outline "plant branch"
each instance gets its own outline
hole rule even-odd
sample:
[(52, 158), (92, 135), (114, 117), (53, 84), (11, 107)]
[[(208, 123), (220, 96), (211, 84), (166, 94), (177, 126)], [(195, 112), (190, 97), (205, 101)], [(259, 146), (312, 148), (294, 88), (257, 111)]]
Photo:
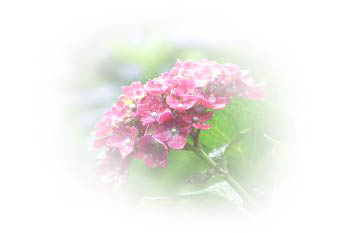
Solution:
[[(194, 138), (193, 136), (193, 139), (194, 145), (187, 143), (184, 149), (194, 152), (199, 157), (212, 168), (219, 169), (220, 169), (216, 162), (205, 153), (202, 148), (199, 141), (199, 131)], [(242, 197), (251, 207), (255, 207), (255, 203), (248, 193), (228, 172), (225, 166), (224, 169), (224, 177), (225, 181), (229, 183)]]

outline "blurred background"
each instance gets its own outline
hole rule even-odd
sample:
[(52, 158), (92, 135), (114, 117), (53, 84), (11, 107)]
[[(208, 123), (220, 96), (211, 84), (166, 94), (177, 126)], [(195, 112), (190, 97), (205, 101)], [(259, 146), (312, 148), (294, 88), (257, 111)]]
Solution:
[(111, 106), (120, 93), (121, 87), (137, 80), (146, 81), (173, 67), (177, 58), (199, 60), (206, 58), (222, 63), (233, 63), (250, 71), (254, 80), (266, 82), (266, 99), (258, 102), (236, 100), (225, 123), (235, 120), (239, 123), (230, 126), (217, 124), (233, 138), (239, 132), (237, 127), (251, 130), (242, 141), (237, 151), (232, 152), (230, 171), (252, 194), (264, 209), (257, 223), (249, 222), (256, 232), (293, 231), (303, 229), (339, 230), (347, 220), (345, 211), (348, 206), (348, 123), (349, 114), (347, 110), (348, 90), (347, 56), (349, 36), (346, 29), (348, 18), (345, 7), (334, 2), (292, 1), (235, 2), (159, 1), (37, 1), (10, 1), (0, 8), (1, 40), (1, 72), (2, 130), (1, 139), (2, 145), (1, 182), (4, 191), (0, 193), (4, 232), (21, 232), (33, 229), (38, 232), (105, 231), (109, 232), (139, 230), (166, 231), (192, 230), (215, 231), (219, 229), (249, 231), (247, 226), (240, 227), (232, 215), (232, 204), (218, 195), (162, 201), (139, 202), (145, 197), (166, 197), (179, 193), (196, 191), (219, 181), (216, 177), (207, 184), (186, 184), (186, 179), (207, 167), (190, 153), (172, 151), (167, 169), (149, 169), (136, 159), (131, 165), (129, 181), (122, 190), (103, 186), (95, 170), (97, 152), (87, 150), (93, 138), (89, 134), (105, 110)]
[[(121, 86), (140, 80), (144, 82), (157, 76), (173, 67), (177, 59), (199, 61), (205, 58), (222, 63), (235, 63), (243, 69), (249, 69), (256, 82), (266, 82), (266, 98), (262, 101), (251, 101), (240, 98), (235, 99), (230, 107), (216, 114), (211, 123), (214, 127), (220, 128), (224, 135), (215, 135), (214, 129), (201, 133), (201, 140), (207, 152), (225, 145), (239, 135), (240, 131), (250, 129), (234, 151), (230, 152), (229, 170), (262, 206), (268, 205), (275, 188), (289, 171), (283, 165), (288, 160), (286, 151), (282, 152), (282, 148), (295, 143), (295, 114), (289, 108), (288, 100), (296, 84), (288, 79), (286, 70), (291, 68), (291, 61), (277, 62), (269, 51), (251, 46), (241, 41), (227, 38), (221, 42), (221, 36), (219, 32), (202, 37), (193, 33), (193, 27), (184, 27), (175, 31), (160, 23), (150, 22), (143, 24), (119, 29), (119, 31), (112, 30), (107, 33), (91, 35), (90, 40), (78, 46), (71, 55), (72, 74), (61, 83), (61, 91), (64, 123), (62, 129), (62, 147), (66, 147), (70, 152), (67, 162), (72, 163), (78, 179), (92, 188), (99, 189), (101, 185), (95, 170), (97, 152), (88, 150), (92, 140), (91, 132), (106, 110), (111, 107), (121, 93)], [(126, 199), (136, 206), (141, 204), (162, 206), (177, 210), (181, 213), (188, 213), (188, 209), (192, 207), (198, 210), (218, 208), (221, 201), (221, 208), (234, 211), (234, 205), (218, 195), (212, 197), (200, 195), (189, 198), (177, 198), (176, 200), (143, 202), (145, 197), (167, 197), (191, 191), (200, 190), (212, 184), (222, 181), (219, 177), (212, 179), (207, 183), (195, 180), (193, 185), (186, 182), (209, 168), (191, 152), (171, 151), (168, 168), (149, 168), (137, 159), (132, 162), (129, 179), (125, 186), (113, 189), (116, 195), (124, 194), (120, 201), (125, 202)], [(200, 27), (195, 29), (200, 34), (203, 29)]]

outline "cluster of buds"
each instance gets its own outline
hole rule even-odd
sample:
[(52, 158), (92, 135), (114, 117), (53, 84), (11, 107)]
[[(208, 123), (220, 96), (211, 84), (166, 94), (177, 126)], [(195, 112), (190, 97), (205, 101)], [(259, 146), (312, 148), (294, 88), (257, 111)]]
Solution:
[(132, 159), (136, 158), (144, 160), (145, 164), (151, 167), (167, 167), (169, 149), (180, 150), (184, 148), (189, 135), (199, 130), (208, 130), (211, 126), (206, 123), (213, 117), (213, 110), (223, 109), (235, 96), (239, 96), (254, 99), (259, 99), (263, 97), (263, 89), (261, 84), (255, 84), (248, 74), (235, 65), (231, 64), (219, 64), (213, 61), (204, 60), (200, 62), (184, 61), (178, 60), (171, 70), (143, 84), (139, 81), (127, 86), (122, 87), (122, 94), (111, 108), (105, 112), (103, 118), (98, 124), (93, 134), (97, 137), (92, 145), (93, 149), (106, 148), (104, 155), (99, 160), (98, 166), (103, 175), (103, 180), (108, 182), (117, 181), (121, 183), (125, 181), (127, 176), (127, 169)]

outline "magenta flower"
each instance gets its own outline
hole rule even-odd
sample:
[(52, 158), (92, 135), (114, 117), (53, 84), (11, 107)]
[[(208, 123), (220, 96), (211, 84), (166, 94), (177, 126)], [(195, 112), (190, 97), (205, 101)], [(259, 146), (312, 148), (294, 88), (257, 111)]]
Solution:
[(161, 124), (172, 116), (170, 109), (168, 109), (166, 105), (161, 99), (159, 96), (155, 96), (149, 95), (144, 98), (142, 102), (138, 105), (137, 110), (140, 119), (144, 125), (148, 125), (157, 122)]
[(211, 119), (215, 111), (208, 111), (208, 109), (217, 110), (224, 108), (236, 96), (252, 99), (260, 99), (264, 96), (263, 85), (255, 83), (253, 79), (242, 71), (238, 66), (231, 64), (220, 64), (205, 59), (199, 62), (177, 60), (175, 66), (168, 71), (163, 73), (158, 77), (148, 81), (145, 85), (139, 81), (122, 87), (122, 94), (111, 108), (105, 112), (101, 121), (97, 124), (96, 129), (93, 133), (96, 137), (91, 148), (96, 149), (105, 148), (108, 152), (105, 158), (99, 160), (99, 167), (111, 167), (108, 177), (114, 181), (116, 176), (124, 179), (127, 173), (126, 168), (133, 158), (142, 158), (149, 167), (166, 167), (169, 149), (183, 149), (193, 128), (208, 130), (211, 126), (205, 123)]
[(101, 153), (99, 157), (98, 156), (97, 170), (101, 177), (102, 182), (108, 184), (115, 182), (122, 184), (126, 181), (128, 174), (128, 168), (133, 157), (132, 156), (128, 156), (124, 158), (122, 157), (118, 151), (114, 151), (110, 150), (109, 151)]
[(161, 79), (153, 79), (155, 80), (150, 80), (145, 84), (145, 88), (147, 92), (148, 93), (152, 95), (157, 95), (162, 94), (169, 88), (165, 84), (161, 82)]
[(195, 82), (191, 79), (187, 79), (181, 78), (178, 76), (173, 77), (175, 78), (169, 79), (169, 83), (172, 84), (172, 89), (171, 93), (172, 95), (183, 96), (187, 96), (194, 93), (195, 86)]
[(188, 79), (192, 79), (194, 83), (195, 87), (199, 88), (204, 87), (212, 80), (211, 69), (209, 65), (204, 62), (200, 63), (196, 63), (188, 60), (184, 61), (181, 65), (181, 70), (179, 73), (180, 76)]
[(174, 76), (173, 78), (169, 78), (167, 82), (167, 84), (171, 87), (170, 90), (169, 94), (166, 98), (166, 102), (169, 106), (171, 108), (178, 111), (184, 111), (191, 108), (192, 107), (198, 102), (195, 89), (195, 84), (193, 80), (189, 79), (180, 78), (179, 76)]
[(123, 94), (133, 100), (139, 100), (143, 98), (146, 95), (146, 91), (143, 85), (140, 81), (136, 81), (138, 82), (134, 82), (129, 86), (123, 86), (122, 88)]
[(151, 167), (166, 167), (167, 165), (168, 154), (169, 150), (167, 148), (164, 144), (157, 141), (150, 135), (145, 135), (140, 139), (138, 148), (140, 152), (144, 153), (145, 157), (143, 158), (145, 162), (145, 164)]
[(91, 144), (91, 149), (96, 150), (101, 148), (105, 146), (107, 142), (108, 138), (109, 137), (100, 137), (102, 138), (97, 138), (94, 140), (92, 146)]
[(236, 82), (237, 86), (237, 91), (240, 95), (249, 99), (251, 99), (258, 100), (263, 98), (264, 96), (264, 84), (256, 84), (252, 78), (250, 77), (248, 72), (244, 73), (241, 78)]
[(134, 145), (137, 139), (137, 129), (134, 127), (122, 127), (116, 129), (114, 135), (108, 137), (106, 144), (109, 147), (115, 149), (119, 149), (121, 154), (123, 158), (130, 154), (133, 150), (134, 149)]
[(200, 95), (198, 97), (198, 102), (203, 106), (207, 108), (213, 109), (216, 110), (224, 108), (230, 101), (230, 99), (226, 97), (215, 97), (212, 93), (210, 96)]
[(101, 137), (108, 136), (112, 131), (112, 129), (110, 121), (111, 121), (110, 118), (105, 116), (97, 125), (96, 127), (97, 129), (91, 133), (97, 137)]
[(184, 111), (193, 107), (198, 101), (197, 97), (189, 95), (180, 97), (181, 96), (172, 95), (170, 95), (166, 97), (166, 102), (169, 106), (172, 109), (180, 111)]
[(102, 120), (98, 123), (96, 127), (98, 129), (93, 132), (93, 136), (102, 137), (107, 136), (111, 134), (113, 130), (113, 126), (114, 127), (120, 124), (123, 120), (128, 109), (124, 102), (119, 100), (108, 110), (104, 113), (104, 116)]
[(179, 113), (179, 118), (183, 121), (192, 125), (192, 127), (204, 130), (210, 129), (212, 127), (209, 125), (204, 123), (211, 119), (213, 115), (213, 112), (202, 112), (192, 109), (187, 112), (181, 113)]
[(161, 143), (166, 144), (169, 148), (174, 149), (183, 149), (187, 141), (187, 137), (189, 134), (191, 130), (191, 124), (178, 120), (177, 120), (173, 118), (167, 121), (163, 124), (158, 127), (154, 136), (153, 135), (154, 139), (155, 139)]

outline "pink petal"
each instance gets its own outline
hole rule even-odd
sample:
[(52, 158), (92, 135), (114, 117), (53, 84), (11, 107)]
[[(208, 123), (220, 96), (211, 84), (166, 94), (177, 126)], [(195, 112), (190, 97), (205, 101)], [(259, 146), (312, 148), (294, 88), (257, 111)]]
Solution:
[(213, 107), (211, 108), (216, 110), (224, 108), (229, 101), (228, 98), (224, 97), (216, 97), (216, 100)]
[(106, 145), (106, 144), (108, 137), (102, 137), (104, 138), (99, 138), (95, 139), (91, 147), (92, 149), (96, 150)]
[(147, 104), (139, 104), (137, 107), (137, 112), (142, 116), (149, 112), (149, 105)]
[(172, 95), (170, 95), (166, 97), (166, 103), (170, 106), (168, 107), (175, 109), (176, 107), (177, 109), (179, 105), (182, 104), (180, 100), (174, 96)]
[(196, 123), (192, 124), (193, 127), (203, 130), (207, 130), (211, 128), (211, 126), (206, 124), (194, 124)]
[(128, 129), (128, 132), (131, 140), (134, 140), (132, 141), (136, 140), (138, 131), (134, 126), (126, 128)]
[(187, 112), (183, 112), (179, 114), (179, 116), (181, 120), (187, 123), (192, 123), (193, 119), (194, 115), (195, 116), (192, 112), (186, 111)]
[(146, 157), (144, 160), (145, 164), (150, 167), (152, 167), (152, 168), (157, 166), (157, 165), (154, 161), (152, 157)]
[(154, 160), (158, 167), (163, 167), (163, 168), (167, 166), (168, 162), (168, 155), (169, 151), (167, 149), (163, 149), (165, 150), (161, 151), (158, 153), (152, 155), (153, 160)]
[(159, 163), (158, 165), (163, 168), (167, 166), (168, 162), (167, 160), (164, 160), (160, 162)]
[(183, 148), (185, 145), (187, 141), (187, 138), (185, 138), (179, 135), (172, 137), (167, 143), (170, 148), (175, 149), (183, 149)]
[(113, 136), (108, 137), (107, 142), (106, 140), (106, 145), (110, 147), (116, 148), (120, 148), (123, 147), (124, 143), (124, 142), (120, 140), (120, 137), (119, 137), (115, 135)]
[(133, 152), (133, 156), (136, 158), (140, 159), (144, 159), (145, 155), (143, 152), (138, 151), (134, 153)]
[(197, 100), (195, 99), (191, 99), (183, 102), (184, 107), (186, 110), (189, 109), (194, 106), (197, 102)]
[(205, 122), (211, 119), (213, 115), (213, 112), (206, 112), (204, 113), (199, 115), (199, 122)]
[(168, 120), (172, 118), (172, 114), (170, 108), (169, 110), (168, 108), (164, 110), (160, 115), (158, 119), (158, 121), (161, 125), (162, 124)]
[(180, 83), (182, 84), (180, 85), (184, 87), (188, 90), (193, 90), (191, 89), (195, 88), (195, 84), (193, 80), (189, 79), (181, 79)]
[(103, 127), (102, 127), (96, 130), (92, 133), (94, 136), (99, 137), (108, 136), (111, 130), (111, 127), (107, 126)]
[(199, 103), (205, 107), (208, 108), (212, 108), (214, 107), (214, 103), (216, 100), (214, 96), (199, 96), (198, 99), (199, 99)]
[(164, 89), (162, 85), (154, 80), (151, 80), (147, 82), (145, 87), (148, 92), (148, 93), (153, 94), (160, 94), (164, 93)]
[(157, 141), (161, 143), (165, 143), (169, 140), (170, 140), (172, 136), (170, 132), (168, 131), (170, 130), (165, 130), (161, 132), (156, 133), (158, 134), (153, 135), (153, 138)]
[(145, 127), (146, 126), (155, 122), (157, 120), (155, 119), (154, 118), (150, 116), (146, 116), (146, 117), (141, 118), (142, 123)]
[(124, 158), (131, 153), (133, 149), (133, 145), (129, 146), (123, 146), (120, 150), (120, 152), (122, 156), (122, 158)]
[(264, 98), (264, 85), (260, 84), (262, 85), (255, 85), (252, 89), (251, 87), (248, 91), (248, 93), (246, 97), (250, 99), (256, 100), (260, 100)]

